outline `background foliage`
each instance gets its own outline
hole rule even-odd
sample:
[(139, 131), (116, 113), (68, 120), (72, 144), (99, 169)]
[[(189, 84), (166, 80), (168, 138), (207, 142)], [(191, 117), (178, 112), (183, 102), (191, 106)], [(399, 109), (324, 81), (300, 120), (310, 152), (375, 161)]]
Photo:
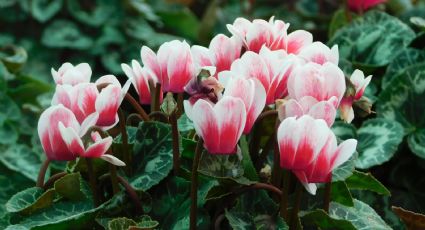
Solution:
[[(399, 229), (404, 225), (390, 207), (397, 206), (420, 213), (425, 213), (425, 125), (425, 11), (424, 1), (392, 0), (373, 11), (360, 15), (345, 13), (342, 1), (293, 0), (289, 1), (183, 0), (178, 1), (108, 0), (87, 1), (77, 0), (2, 0), (0, 4), (0, 182), (0, 228), (20, 229), (61, 229), (70, 226), (80, 227), (87, 223), (98, 228), (121, 229), (136, 225), (143, 229), (158, 227), (180, 229), (188, 227), (189, 185), (188, 177), (167, 177), (172, 167), (170, 140), (170, 126), (161, 123), (141, 124), (128, 130), (134, 155), (141, 163), (134, 166), (134, 175), (128, 181), (138, 190), (146, 215), (136, 217), (132, 211), (133, 207), (123, 192), (95, 208), (85, 180), (80, 179), (85, 172), (79, 161), (72, 164), (54, 163), (50, 168), (50, 174), (64, 170), (72, 173), (58, 181), (46, 191), (34, 187), (37, 173), (44, 158), (36, 130), (38, 116), (49, 104), (53, 89), (50, 68), (57, 68), (64, 62), (78, 63), (87, 61), (92, 67), (95, 78), (111, 72), (121, 80), (126, 81), (119, 65), (139, 58), (141, 45), (146, 45), (156, 49), (161, 43), (174, 39), (184, 39), (193, 44), (207, 45), (214, 33), (227, 33), (225, 26), (239, 16), (268, 19), (272, 15), (291, 24), (290, 30), (303, 29), (311, 31), (315, 39), (331, 45), (338, 44), (341, 58), (340, 65), (348, 76), (356, 67), (374, 76), (366, 94), (373, 102), (376, 113), (365, 118), (356, 118), (353, 124), (335, 123), (333, 128), (340, 139), (357, 138), (359, 143), (357, 156), (335, 172), (336, 183), (332, 195), (334, 199), (329, 216), (320, 210), (302, 213), (301, 218), (304, 225), (317, 224), (323, 228), (364, 229)], [(253, 174), (242, 176), (244, 169), (230, 179), (226, 169), (245, 166), (235, 166), (229, 158), (221, 169), (216, 171), (207, 163), (200, 170), (203, 175), (198, 193), (198, 227), (207, 229), (215, 219), (210, 210), (215, 210), (227, 193), (222, 184), (249, 184)], [(278, 206), (265, 192), (245, 193), (230, 207), (226, 207), (225, 217), (228, 224), (237, 229), (262, 229), (274, 226), (285, 228), (283, 220), (271, 218)], [(182, 138), (183, 162), (189, 163), (195, 144), (190, 138), (191, 125), (183, 117), (179, 122)], [(120, 137), (114, 141), (114, 150), (120, 150)], [(318, 203), (311, 197), (305, 207)], [(102, 171), (106, 166), (98, 162), (97, 169)], [(148, 140), (143, 137), (153, 137), (150, 133), (155, 133), (156, 140)], [(68, 192), (67, 183), (72, 183), (72, 193)], [(214, 162), (215, 159), (203, 159), (203, 162)], [(165, 143), (160, 149), (155, 142)]]

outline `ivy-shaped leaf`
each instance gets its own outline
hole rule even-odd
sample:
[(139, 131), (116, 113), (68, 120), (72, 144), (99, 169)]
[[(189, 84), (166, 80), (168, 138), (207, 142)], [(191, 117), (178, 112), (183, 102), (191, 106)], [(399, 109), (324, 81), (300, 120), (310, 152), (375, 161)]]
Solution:
[(336, 136), (337, 137), (342, 140), (346, 140), (352, 138), (356, 139), (357, 138), (356, 129), (354, 125), (341, 121), (336, 121), (332, 126), (331, 128), (333, 132)]
[(19, 134), (17, 130), (14, 125), (10, 122), (7, 121), (2, 124), (4, 125), (0, 125), (0, 144), (6, 145), (9, 144), (14, 144), (18, 139)]
[(149, 216), (147, 215), (143, 215), (138, 221), (136, 230), (140, 229), (140, 230), (144, 229), (145, 230), (150, 229), (154, 229), (154, 228), (158, 227), (159, 223), (158, 221), (154, 220)]
[(383, 195), (390, 195), (390, 191), (375, 178), (369, 173), (365, 173), (357, 171), (354, 171), (353, 175), (346, 179), (346, 181), (345, 181), (347, 185), (350, 189), (359, 189), (363, 190), (366, 189), (377, 193)]
[(76, 24), (72, 22), (64, 20), (56, 20), (49, 25), (49, 26), (44, 29), (42, 36), (41, 41), (45, 46), (55, 48), (68, 48), (81, 50), (90, 48), (93, 44), (93, 40), (89, 37), (83, 34), (79, 29)]
[(133, 167), (134, 175), (128, 180), (134, 188), (146, 191), (153, 186), (157, 184), (168, 175), (172, 168), (172, 140), (171, 127), (169, 124), (165, 124), (161, 122), (143, 122), (139, 124), (133, 149)]
[(400, 52), (415, 38), (415, 34), (413, 30), (396, 18), (380, 11), (368, 11), (363, 17), (359, 17), (346, 26), (337, 31), (328, 44), (332, 45), (337, 44), (339, 47), (340, 58), (344, 58), (356, 63), (358, 63), (370, 66), (383, 66), (387, 64)]
[(359, 153), (359, 156), (356, 162), (356, 167), (364, 169), (369, 168), (373, 166), (379, 165), (391, 159), (391, 158), (395, 153), (397, 149), (403, 138), (403, 127), (397, 122), (381, 118), (376, 118), (374, 119), (370, 119), (363, 123), (360, 129), (358, 129), (358, 144), (357, 149)]
[(354, 205), (353, 200), (353, 198), (348, 188), (346, 183), (343, 181), (336, 181), (338, 182), (333, 182), (331, 188), (331, 196), (332, 200), (341, 204), (348, 206), (352, 206)]
[(337, 168), (332, 172), (332, 181), (343, 181), (347, 178), (352, 175), (355, 168), (355, 165), (358, 158), (358, 154), (356, 151), (347, 161)]
[(326, 230), (354, 230), (358, 229), (354, 227), (352, 223), (346, 220), (331, 218), (324, 210), (318, 209), (317, 210), (311, 211), (302, 211), (299, 215), (302, 221), (304, 227), (307, 226), (312, 225), (321, 229)]
[(409, 146), (413, 153), (420, 157), (425, 158), (425, 144), (422, 132), (425, 127), (425, 118), (423, 115), (425, 112), (425, 103), (420, 103), (425, 96), (425, 63), (411, 66), (407, 68), (400, 74), (395, 77), (387, 87), (383, 90), (379, 96), (379, 103), (377, 103), (377, 112), (379, 116), (396, 121), (403, 125), (405, 134), (408, 134), (408, 140)]
[(54, 16), (62, 7), (63, 3), (63, 0), (32, 0), (31, 3), (31, 12), (34, 18), (35, 18), (40, 22), (44, 22), (48, 20)]
[(56, 181), (55, 180), (54, 187), (55, 191), (62, 196), (71, 200), (76, 200), (74, 201), (82, 200), (86, 198), (85, 194), (82, 192), (81, 175), (78, 173), (73, 173), (66, 175)]
[(397, 215), (405, 224), (408, 230), (409, 229), (424, 229), (425, 227), (425, 215), (406, 210), (402, 208), (393, 206), (392, 209)]
[(136, 226), (137, 224), (134, 220), (124, 217), (120, 217), (122, 218), (117, 218), (113, 219), (108, 222), (108, 230), (127, 230), (132, 226)]
[(50, 189), (45, 192), (42, 188), (36, 187), (32, 187), (17, 193), (13, 196), (11, 198), (6, 204), (6, 208), (8, 212), (13, 213), (19, 213), (29, 215), (33, 213), (38, 210), (48, 207), (53, 204), (53, 200), (55, 195), (54, 189)]
[(110, 0), (104, 1), (106, 0), (100, 1), (92, 1), (88, 3), (84, 1), (76, 0), (72, 1), (67, 1), (68, 9), (71, 15), (81, 22), (88, 25), (93, 26), (99, 26), (103, 24), (115, 14), (113, 13), (117, 13), (120, 8), (121, 7), (117, 7), (116, 2)]
[(331, 218), (350, 221), (356, 229), (369, 230), (389, 230), (391, 229), (382, 219), (371, 207), (364, 203), (358, 200), (354, 199), (354, 207), (348, 207), (341, 204), (335, 202), (331, 202), (330, 207), (329, 214)]
[(0, 91), (0, 124), (2, 124), (7, 120), (14, 121), (18, 121), (21, 117), (21, 113), (20, 109), (16, 103), (8, 96), (4, 93)]

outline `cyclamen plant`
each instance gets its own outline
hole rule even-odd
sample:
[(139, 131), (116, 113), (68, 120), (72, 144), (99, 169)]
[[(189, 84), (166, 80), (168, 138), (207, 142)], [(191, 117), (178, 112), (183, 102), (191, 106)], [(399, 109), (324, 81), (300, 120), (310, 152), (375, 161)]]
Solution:
[[(318, 41), (314, 42), (312, 34), (301, 29), (288, 34), (289, 24), (272, 18), (268, 21), (258, 19), (250, 21), (240, 17), (228, 27), (231, 37), (221, 34), (214, 37), (208, 48), (196, 45), (191, 47), (184, 41), (175, 40), (162, 44), (156, 53), (145, 45), (141, 49), (141, 63), (135, 60), (129, 64), (122, 64), (123, 73), (129, 78), (123, 86), (114, 75), (101, 76), (95, 83), (90, 82), (92, 72), (90, 66), (84, 63), (75, 66), (66, 62), (57, 71), (52, 68), (52, 75), (57, 85), (50, 107), (44, 111), (39, 120), (38, 131), (43, 148), (49, 161), (69, 161), (85, 157), (95, 202), (100, 201), (96, 197), (99, 190), (96, 183), (97, 178), (93, 169), (91, 158), (99, 158), (118, 166), (132, 165), (128, 143), (124, 142), (123, 159), (118, 159), (111, 150), (112, 140), (117, 134), (115, 130), (118, 122), (122, 140), (127, 137), (126, 124), (130, 116), (136, 116), (145, 122), (158, 119), (171, 125), (173, 132), (173, 151), (174, 177), (180, 174), (180, 147), (177, 119), (184, 113), (192, 121), (198, 142), (194, 155), (191, 176), (191, 194), (190, 229), (196, 229), (198, 169), (202, 154), (223, 155), (236, 155), (240, 158), (248, 157), (241, 154), (240, 144), (241, 138), (249, 137), (251, 159), (257, 159), (260, 152), (257, 134), (261, 128), (261, 121), (267, 117), (274, 117), (276, 121), (274, 141), (276, 146), (273, 159), (272, 180), (261, 186), (280, 192), (280, 215), (293, 229), (297, 227), (296, 215), (299, 209), (300, 198), (292, 208), (292, 216), (288, 215), (289, 178), (292, 173), (311, 195), (316, 195), (317, 183), (325, 183), (325, 211), (329, 206), (330, 187), (332, 183), (332, 171), (349, 159), (356, 150), (357, 141), (352, 138), (339, 143), (331, 129), (339, 111), (340, 117), (348, 123), (354, 119), (353, 105), (360, 101), (369, 101), (362, 95), (371, 79), (356, 69), (349, 79), (338, 66), (339, 58), (337, 45), (330, 48)], [(125, 98), (138, 113), (126, 117), (120, 107)], [(140, 203), (131, 186), (119, 177), (136, 205)], [(44, 164), (39, 176), (38, 186), (44, 187), (44, 172), (49, 164)], [(139, 96), (137, 101), (127, 92), (132, 84)], [(302, 187), (297, 185), (296, 196), (301, 198)], [(110, 175), (117, 178), (116, 168), (112, 165)], [(150, 114), (140, 105), (150, 105)], [(280, 189), (281, 182), (275, 179), (283, 176), (284, 180)], [(260, 162), (251, 162), (256, 165), (266, 166)], [(170, 93), (177, 94), (175, 102)], [(115, 193), (117, 186), (113, 185)]]

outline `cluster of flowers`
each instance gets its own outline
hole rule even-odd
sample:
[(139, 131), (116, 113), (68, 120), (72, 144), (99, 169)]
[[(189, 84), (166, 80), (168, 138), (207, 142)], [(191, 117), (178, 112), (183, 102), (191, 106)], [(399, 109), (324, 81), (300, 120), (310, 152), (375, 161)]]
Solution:
[[(337, 46), (330, 48), (320, 42), (313, 42), (313, 36), (308, 31), (300, 30), (287, 34), (289, 24), (272, 18), (268, 21), (258, 19), (251, 21), (238, 17), (232, 25), (227, 25), (232, 37), (221, 34), (214, 37), (208, 48), (195, 45), (191, 47), (185, 42), (175, 40), (161, 45), (157, 53), (144, 46), (141, 50), (142, 65), (134, 59), (131, 66), (122, 63), (122, 69), (130, 80), (122, 87), (113, 75), (103, 76), (95, 83), (90, 83), (91, 68), (86, 64), (76, 65), (65, 64), (57, 71), (52, 72), (57, 85), (52, 107), (44, 112), (39, 123), (39, 131), (43, 146), (49, 158), (57, 160), (70, 160), (77, 156), (88, 157), (102, 157), (116, 163), (120, 161), (104, 153), (111, 143), (111, 138), (101, 139), (97, 132), (92, 132), (89, 147), (85, 150), (82, 137), (93, 124), (107, 130), (117, 123), (117, 110), (131, 82), (139, 95), (140, 104), (149, 104), (151, 100), (150, 83), (160, 83), (162, 92), (181, 93), (185, 92), (191, 96), (184, 103), (185, 113), (193, 121), (196, 132), (204, 141), (204, 147), (212, 154), (234, 154), (238, 151), (237, 144), (241, 135), (250, 133), (255, 121), (264, 109), (275, 109), (279, 111), (280, 124), (277, 135), (280, 152), (280, 167), (293, 171), (311, 193), (315, 193), (315, 184), (329, 181), (332, 170), (347, 160), (355, 151), (357, 141), (352, 139), (345, 141), (338, 146), (336, 139), (330, 128), (334, 121), (339, 107), (343, 119), (350, 123), (354, 116), (352, 104), (360, 99), (372, 77), (365, 78), (361, 71), (356, 70), (348, 81), (347, 88), (344, 74), (338, 66), (339, 56)], [(199, 74), (202, 70), (207, 70), (208, 74)]]

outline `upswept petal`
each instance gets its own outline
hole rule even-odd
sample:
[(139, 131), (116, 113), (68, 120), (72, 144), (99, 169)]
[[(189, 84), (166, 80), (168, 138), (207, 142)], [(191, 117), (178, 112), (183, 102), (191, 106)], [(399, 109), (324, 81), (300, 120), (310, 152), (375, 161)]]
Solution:
[(297, 54), (298, 54), (302, 48), (303, 48), (309, 45), (313, 42), (313, 37), (311, 33), (307, 31), (303, 30), (296, 30), (289, 34), (287, 38), (286, 51), (289, 55), (290, 53)]
[[(204, 146), (208, 151), (212, 152), (216, 152), (219, 150), (220, 142), (219, 135), (220, 137), (220, 131), (215, 113), (211, 104), (204, 100), (200, 99), (192, 106), (191, 112), (187, 113), (190, 118), (193, 122), (196, 133), (203, 138), (204, 142)], [(189, 104), (185, 103), (185, 111), (187, 111), (188, 105)]]
[(167, 66), (168, 82), (163, 83), (164, 91), (168, 92), (179, 93), (184, 92), (184, 87), (191, 79), (195, 77), (195, 69), (193, 60), (192, 55), (190, 51), (190, 46), (184, 41), (182, 42), (178, 41), (174, 41), (170, 43), (173, 46), (175, 46), (168, 55), (168, 62)]
[(333, 63), (336, 65), (338, 65), (339, 58), (338, 47), (339, 46), (335, 45), (331, 49), (324, 44), (320, 42), (314, 42), (302, 48), (299, 52), (299, 56), (303, 58), (308, 61), (314, 62), (320, 65), (325, 64), (323, 63), (329, 62)]
[(119, 102), (121, 95), (121, 87), (116, 85), (109, 85), (100, 92), (95, 104), (96, 112), (100, 113), (99, 114), (99, 118), (97, 122), (97, 126), (111, 126), (117, 122), (116, 116), (117, 118), (117, 111), (119, 106)]
[(333, 155), (333, 157), (331, 160), (331, 170), (332, 170), (343, 164), (345, 162), (355, 153), (357, 145), (357, 140), (353, 139), (348, 139), (341, 143), (337, 148)]
[(70, 127), (65, 127), (63, 123), (59, 122), (58, 126), (62, 139), (71, 153), (75, 155), (80, 155), (84, 154), (84, 146), (82, 140), (74, 129)]
[(354, 95), (354, 100), (359, 100), (363, 95), (366, 88), (370, 82), (372, 77), (371, 75), (365, 78), (364, 73), (360, 70), (356, 69), (352, 74), (350, 78), (351, 83), (355, 86), (356, 92), (355, 97)]
[(196, 45), (195, 45), (191, 47), (191, 51), (193, 59), (195, 63), (197, 69), (199, 69), (205, 66), (215, 66), (215, 60), (214, 56), (210, 50), (209, 49), (202, 46)]
[(80, 137), (84, 136), (90, 128), (96, 125), (97, 121), (99, 118), (99, 113), (95, 112), (86, 117), (86, 118), (82, 123), (80, 129), (78, 133)]
[(100, 157), (100, 158), (114, 165), (119, 166), (126, 166), (126, 164), (122, 161), (114, 156), (109, 154), (105, 154), (101, 156)]
[(55, 93), (54, 94), (51, 103), (51, 105), (63, 104), (65, 107), (70, 108), (71, 108), (72, 101), (71, 97), (69, 93), (71, 92), (73, 87), (70, 85), (63, 85), (57, 84), (59, 85), (56, 85)]
[(247, 78), (255, 78), (259, 80), (267, 91), (268, 91), (270, 84), (270, 74), (266, 64), (262, 58), (257, 54), (248, 50), (241, 58), (236, 60), (232, 63), (231, 70), (236, 72), (237, 74)]
[(275, 37), (271, 26), (268, 22), (261, 19), (255, 19), (252, 23), (249, 30), (247, 31), (246, 38), (247, 45), (248, 50), (258, 53), (263, 45), (270, 47), (274, 41)]
[(233, 61), (240, 57), (241, 45), (239, 40), (235, 37), (230, 38), (222, 34), (218, 34), (212, 39), (210, 43), (209, 48), (211, 52), (214, 56), (215, 61), (216, 71), (218, 73), (224, 70), (229, 70)]
[(154, 73), (156, 77), (161, 83), (162, 80), (162, 76), (161, 78), (162, 73), (161, 66), (160, 68), (159, 62), (157, 56), (149, 47), (145, 46), (144, 45), (141, 49), (141, 59), (144, 66), (145, 67), (149, 68)]
[(89, 146), (85, 152), (82, 156), (82, 157), (97, 158), (98, 158), (105, 154), (107, 150), (108, 150), (112, 143), (113, 138), (109, 136), (103, 139), (99, 140), (98, 140)]

